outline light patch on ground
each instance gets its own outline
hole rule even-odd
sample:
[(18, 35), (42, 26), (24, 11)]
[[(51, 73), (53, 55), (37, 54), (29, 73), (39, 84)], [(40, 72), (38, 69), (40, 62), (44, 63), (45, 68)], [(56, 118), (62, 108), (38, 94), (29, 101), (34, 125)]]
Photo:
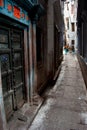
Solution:
[(78, 62), (78, 60), (76, 56), (75, 57), (75, 61)]
[(80, 123), (84, 125), (87, 125), (87, 113), (81, 113), (80, 117), (81, 115), (81, 122)]
[(46, 103), (40, 110), (38, 114), (34, 120), (34, 121), (29, 129), (30, 130), (39, 130), (41, 126), (42, 129), (42, 125), (44, 127), (43, 125), (44, 119), (48, 118), (46, 116), (46, 114), (50, 108), (51, 104), (53, 103), (53, 99), (48, 99)]

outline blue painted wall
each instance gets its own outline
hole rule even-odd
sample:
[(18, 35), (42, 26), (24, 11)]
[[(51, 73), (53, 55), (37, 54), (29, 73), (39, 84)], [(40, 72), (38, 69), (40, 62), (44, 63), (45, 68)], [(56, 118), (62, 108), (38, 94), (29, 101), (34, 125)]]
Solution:
[[(29, 17), (28, 12), (23, 9), (12, 0), (3, 0), (4, 3), (3, 6), (0, 6), (0, 14), (6, 15), (7, 16), (20, 22), (26, 25), (29, 25), (29, 21), (30, 21)], [(18, 9), (19, 12), (17, 13), (20, 13), (16, 15), (18, 16), (19, 15), (19, 16), (20, 17), (16, 17), (14, 14), (16, 8), (16, 12)]]

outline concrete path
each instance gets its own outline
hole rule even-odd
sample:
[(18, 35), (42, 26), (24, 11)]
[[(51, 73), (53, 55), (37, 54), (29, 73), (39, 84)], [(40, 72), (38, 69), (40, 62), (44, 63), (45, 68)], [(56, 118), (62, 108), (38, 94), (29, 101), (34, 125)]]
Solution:
[(62, 69), (58, 79), (56, 83), (49, 93), (47, 91), (46, 94), (46, 100), (38, 113), (31, 126), (29, 129), (30, 130), (87, 130), (87, 106), (86, 89), (82, 76), (78, 61), (75, 55), (70, 54), (66, 54), (68, 55), (65, 55), (64, 60), (62, 64)]

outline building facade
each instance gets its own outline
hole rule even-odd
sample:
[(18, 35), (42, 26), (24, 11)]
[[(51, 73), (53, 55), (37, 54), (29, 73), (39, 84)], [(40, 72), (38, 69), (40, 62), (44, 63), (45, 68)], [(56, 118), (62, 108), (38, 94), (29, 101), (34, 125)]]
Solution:
[[(64, 29), (63, 31), (64, 27), (63, 14), (62, 12), (63, 2), (59, 0), (48, 0), (48, 13), (47, 22), (47, 26), (48, 32), (47, 30), (48, 38), (48, 45), (47, 49), (48, 47), (47, 54), (47, 61), (48, 65), (47, 63), (48, 73), (52, 75), (53, 75), (53, 76), (55, 80), (58, 71), (57, 71), (59, 67), (63, 57), (62, 51), (63, 43), (63, 35)], [(50, 58), (51, 57), (53, 58)]]
[(63, 31), (64, 26), (62, 10), (61, 11), (62, 6), (62, 2), (59, 0), (25, 0), (0, 0), (0, 123), (0, 128), (2, 128), (2, 130), (7, 130), (7, 123), (10, 117), (13, 113), (19, 109), (26, 103), (31, 104), (34, 100), (34, 96), (39, 95), (36, 93), (40, 93), (45, 87), (48, 81), (55, 79), (58, 73), (57, 71), (61, 63), (63, 56), (62, 52), (63, 42), (63, 37), (64, 29)]
[(3, 122), (1, 123), (0, 124), (2, 129), (7, 130), (6, 125), (7, 121), (14, 111), (15, 111), (21, 108), (25, 102), (31, 103), (33, 95), (36, 85), (35, 87), (36, 61), (36, 47), (36, 23), (38, 19), (38, 17), (43, 11), (43, 9), (41, 5), (37, 3), (37, 0), (36, 1), (28, 0), (18, 0), (20, 1), (14, 0), (0, 0), (0, 122)]
[(78, 43), (78, 57), (81, 67), (84, 78), (86, 84), (87, 86), (87, 1), (86, 0), (82, 1), (83, 0), (78, 0), (77, 16), (77, 29)]
[(68, 43), (71, 48), (74, 44), (75, 49), (77, 49), (77, 18), (76, 20), (77, 16), (77, 1), (75, 0), (66, 0), (64, 3), (64, 15), (65, 29), (65, 40), (66, 38), (65, 42), (67, 45)]

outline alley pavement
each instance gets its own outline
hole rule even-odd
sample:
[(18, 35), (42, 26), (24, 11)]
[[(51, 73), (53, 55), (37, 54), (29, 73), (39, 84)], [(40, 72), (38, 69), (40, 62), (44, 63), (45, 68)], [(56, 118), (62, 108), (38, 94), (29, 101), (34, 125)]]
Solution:
[(57, 79), (56, 83), (50, 91), (48, 91), (45, 93), (45, 97), (46, 99), (43, 105), (39, 111), (31, 125), (28, 129), (29, 130), (87, 130), (87, 102), (86, 91), (86, 87), (84, 82), (79, 64), (77, 58), (75, 54), (68, 54), (64, 56), (64, 60), (62, 64), (62, 68), (58, 79)]

